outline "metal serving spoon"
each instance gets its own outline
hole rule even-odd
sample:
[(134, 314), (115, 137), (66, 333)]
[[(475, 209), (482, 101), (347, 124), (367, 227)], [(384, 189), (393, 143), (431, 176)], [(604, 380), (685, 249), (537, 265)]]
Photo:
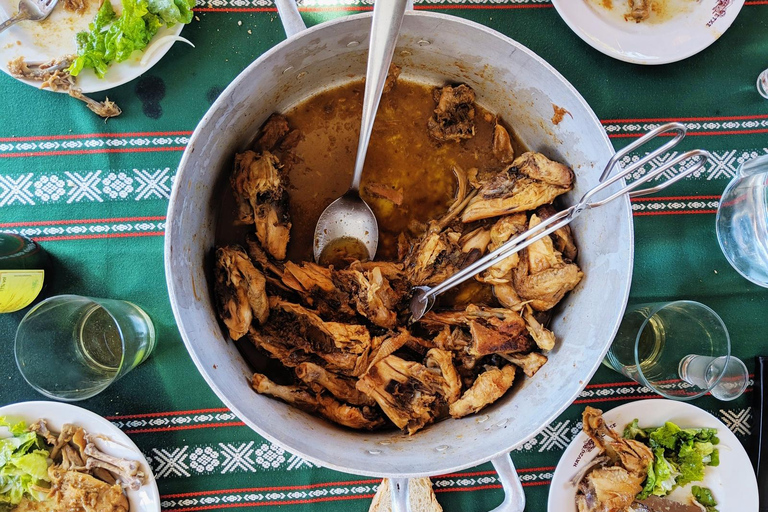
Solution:
[[(591, 189), (574, 205), (561, 211), (532, 228), (524, 232), (434, 287), (418, 286), (413, 288), (410, 309), (413, 322), (418, 320), (434, 306), (436, 296), (471, 278), (542, 238), (567, 225), (584, 211), (601, 206), (625, 194), (634, 197), (654, 193), (661, 190), (703, 167), (711, 155), (705, 150), (692, 150), (680, 155), (601, 200), (593, 200), (594, 196), (616, 182), (629, 176), (655, 158), (678, 144), (685, 137), (686, 129), (682, 123), (669, 123), (658, 127), (613, 155), (606, 166), (596, 186)], [(649, 154), (621, 170), (617, 175), (607, 179), (621, 158), (658, 136), (667, 132), (675, 132), (674, 138)], [(667, 179), (657, 186), (636, 190), (639, 186), (656, 178), (680, 163), (694, 157), (698, 157), (699, 162), (671, 171), (672, 177)]]
[(368, 57), (361, 126), (353, 178), (350, 188), (344, 195), (333, 202), (325, 209), (319, 218), (315, 229), (313, 250), (315, 261), (322, 263), (329, 263), (342, 258), (350, 258), (364, 260), (374, 258), (378, 246), (379, 232), (375, 215), (366, 202), (360, 197), (359, 190), (362, 172), (373, 125), (397, 41), (408, 0), (376, 0), (374, 5)]

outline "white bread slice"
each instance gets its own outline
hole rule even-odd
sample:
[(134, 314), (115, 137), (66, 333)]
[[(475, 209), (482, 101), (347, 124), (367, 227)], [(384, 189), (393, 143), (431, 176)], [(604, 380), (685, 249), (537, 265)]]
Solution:
[[(436, 496), (432, 488), (432, 481), (427, 477), (410, 479), (408, 486), (411, 512), (442, 512), (443, 510), (436, 498)], [(373, 499), (369, 512), (392, 512), (391, 499), (390, 483), (389, 479), (383, 479)]]

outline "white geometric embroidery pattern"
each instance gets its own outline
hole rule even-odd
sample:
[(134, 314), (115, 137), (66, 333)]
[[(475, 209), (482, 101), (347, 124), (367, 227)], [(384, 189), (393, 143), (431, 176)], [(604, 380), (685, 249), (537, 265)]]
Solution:
[[(702, 178), (709, 180), (729, 180), (735, 176), (738, 168), (743, 162), (768, 153), (768, 148), (748, 150), (727, 150), (722, 152), (710, 151), (712, 157), (703, 168), (686, 177), (687, 180)], [(651, 172), (676, 157), (678, 153), (673, 151), (661, 157), (654, 159), (643, 168), (633, 171), (629, 181), (635, 180)], [(620, 162), (623, 168), (635, 162), (647, 154), (634, 153), (624, 157)], [(653, 181), (668, 179), (674, 175), (669, 171), (667, 171)], [(685, 167), (695, 165), (696, 161), (686, 161)]]
[[(472, 4), (492, 4), (496, 5), (515, 4), (548, 4), (551, 0), (413, 0), (416, 5), (433, 5), (467, 3)], [(275, 7), (274, 0), (197, 0), (197, 7), (203, 8), (218, 7), (233, 7), (237, 8), (254, 7)], [(322, 7), (345, 6), (371, 6), (374, 0), (298, 0), (299, 7)]]
[(64, 201), (68, 203), (89, 201), (102, 202), (106, 200), (168, 200), (175, 176), (171, 174), (171, 168), (160, 169), (107, 170), (83, 171), (75, 172), (65, 171), (59, 174), (51, 173), (43, 173), (39, 174), (29, 173), (14, 176), (0, 174), (0, 207), (8, 205), (34, 205), (36, 197), (41, 203), (48, 204)]
[(299, 469), (304, 467), (309, 468), (317, 467), (316, 465), (307, 460), (302, 458), (297, 455), (291, 455), (288, 461), (288, 465), (286, 469), (289, 470)]
[(125, 199), (134, 189), (132, 185), (133, 179), (124, 172), (122, 171), (118, 173), (110, 172), (103, 181), (103, 192), (113, 199)]
[(255, 462), (265, 469), (269, 469), (270, 468), (275, 469), (285, 462), (285, 450), (275, 445), (263, 443), (255, 452)]
[(170, 451), (163, 449), (152, 449), (153, 455), (150, 460), (157, 463), (153, 470), (153, 472), (157, 478), (161, 478), (169, 476), (190, 476), (189, 467), (185, 462), (187, 455), (188, 446), (183, 446)]
[(11, 205), (15, 202), (28, 205), (34, 205), (33, 196), (29, 189), (32, 185), (32, 181), (33, 173), (19, 175), (16, 179), (10, 176), (0, 176), (0, 206)]
[(219, 460), (219, 453), (214, 450), (209, 446), (203, 448), (201, 447), (196, 448), (189, 456), (190, 462), (190, 468), (199, 473), (211, 473), (220, 464)]
[(734, 434), (746, 436), (750, 435), (751, 431), (751, 407), (747, 407), (746, 409), (734, 410), (726, 410), (722, 409), (719, 411), (721, 419)]
[(80, 202), (84, 197), (92, 201), (103, 202), (100, 191), (97, 187), (102, 178), (100, 178), (101, 170), (87, 172), (83, 177), (78, 173), (68, 171), (64, 173), (67, 177), (66, 185), (71, 188), (68, 192), (69, 197), (67, 200), (67, 204), (74, 202)]
[(62, 197), (65, 193), (65, 182), (55, 175), (44, 175), (34, 182), (33, 186), (35, 190), (34, 194), (44, 202), (56, 201)]
[(169, 199), (171, 188), (167, 183), (170, 178), (169, 173), (171, 168), (159, 169), (153, 172), (134, 169), (139, 186), (137, 190), (137, 194), (135, 200), (139, 201), (153, 196), (158, 199)]
[(222, 450), (221, 454), (225, 459), (222, 464), (222, 474), (238, 470), (255, 472), (254, 461), (249, 457), (254, 453), (253, 447), (254, 441), (238, 445), (231, 445), (223, 443), (218, 443)]

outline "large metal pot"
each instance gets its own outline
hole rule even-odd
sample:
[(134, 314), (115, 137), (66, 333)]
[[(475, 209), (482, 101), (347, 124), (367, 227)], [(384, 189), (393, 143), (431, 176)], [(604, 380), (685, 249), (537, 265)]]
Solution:
[[(514, 390), (479, 415), (437, 423), (409, 438), (397, 432), (359, 433), (343, 429), (250, 390), (248, 366), (222, 330), (214, 310), (206, 266), (210, 266), (219, 200), (236, 151), (243, 150), (254, 137), (258, 128), (273, 111), (284, 111), (319, 91), (364, 75), (370, 19), (368, 14), (345, 17), (304, 30), (295, 7), (283, 15), (289, 38), (257, 59), (229, 85), (199, 123), (182, 158), (169, 207), (165, 245), (165, 265), (170, 301), (183, 339), (201, 374), (220, 398), (244, 422), (267, 439), (323, 466), (354, 474), (395, 478), (395, 484), (405, 484), (406, 478), (452, 472), (493, 460), (507, 492), (503, 510), (522, 510), (525, 500), (508, 453), (547, 426), (576, 398), (600, 364), (617, 329), (627, 301), (633, 261), (633, 236), (630, 203), (626, 196), (599, 209), (588, 211), (571, 225), (580, 249), (579, 263), (586, 276), (580, 285), (562, 302), (551, 326), (559, 341), (541, 372), (516, 384)], [(395, 61), (403, 66), (403, 78), (429, 83), (465, 82), (475, 89), (479, 103), (502, 115), (528, 147), (572, 166), (576, 175), (575, 188), (565, 202), (572, 202), (597, 183), (601, 170), (614, 151), (597, 117), (576, 90), (559, 73), (527, 48), (495, 31), (460, 18), (434, 13), (408, 12), (403, 23)], [(551, 122), (554, 104), (570, 112), (558, 125)]]

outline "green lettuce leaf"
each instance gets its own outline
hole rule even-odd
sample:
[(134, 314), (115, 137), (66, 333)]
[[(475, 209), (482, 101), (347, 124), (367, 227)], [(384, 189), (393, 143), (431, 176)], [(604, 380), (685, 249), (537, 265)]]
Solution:
[(177, 23), (187, 24), (191, 22), (193, 15), (192, 9), (195, 5), (195, 0), (149, 0), (149, 10), (160, 18), (164, 24), (170, 27)]
[(10, 505), (17, 505), (25, 495), (34, 500), (44, 499), (46, 493), (44, 489), (50, 480), (47, 471), (49, 463), (48, 458), (49, 452), (43, 448), (43, 444), (39, 439), (36, 433), (27, 431), (25, 423), (10, 424), (5, 418), (0, 417), (0, 426), (8, 428), (12, 436), (0, 439), (0, 507)]
[(692, 486), (691, 490), (692, 494), (696, 501), (702, 505), (706, 508), (707, 512), (717, 512), (716, 508), (717, 504), (712, 494), (711, 490), (705, 487), (696, 486)]
[(633, 422), (627, 425), (624, 430), (623, 434), (623, 438), (643, 441), (648, 439), (648, 434), (645, 429), (640, 428), (638, 425), (638, 419), (634, 419)]

